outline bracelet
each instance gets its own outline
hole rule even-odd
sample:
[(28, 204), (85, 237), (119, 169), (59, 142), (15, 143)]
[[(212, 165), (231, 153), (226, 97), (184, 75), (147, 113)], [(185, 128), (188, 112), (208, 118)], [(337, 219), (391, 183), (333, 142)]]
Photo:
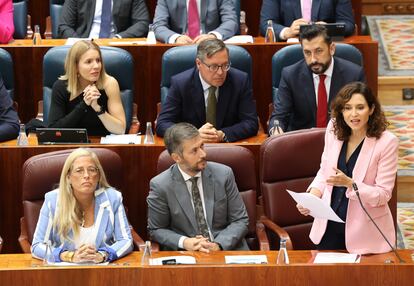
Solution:
[(66, 251), (66, 254), (64, 256), (64, 261), (69, 262), (73, 262), (73, 258), (75, 254), (75, 252), (73, 251)]

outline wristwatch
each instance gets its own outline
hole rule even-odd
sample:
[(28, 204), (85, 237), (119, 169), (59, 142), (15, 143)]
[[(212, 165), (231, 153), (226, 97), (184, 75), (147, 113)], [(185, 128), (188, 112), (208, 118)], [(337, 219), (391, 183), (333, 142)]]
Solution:
[(358, 187), (356, 183), (354, 182), (352, 182), (352, 187), (354, 191), (358, 191)]
[(96, 111), (96, 115), (98, 116), (105, 113), (106, 111), (100, 104), (100, 111)]
[(103, 260), (102, 262), (106, 262), (108, 258), (109, 255), (108, 254), (106, 251), (98, 251), (98, 252), (101, 256), (102, 254)]

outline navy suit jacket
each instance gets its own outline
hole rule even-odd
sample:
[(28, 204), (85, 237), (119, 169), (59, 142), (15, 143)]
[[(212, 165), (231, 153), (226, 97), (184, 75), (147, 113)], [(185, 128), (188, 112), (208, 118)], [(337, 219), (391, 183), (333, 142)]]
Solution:
[[(115, 34), (119, 34), (123, 38), (133, 38), (146, 36), (149, 24), (149, 15), (145, 0), (116, 0), (118, 1), (113, 1), (112, 16), (115, 28)], [(59, 21), (58, 32), (59, 38), (77, 37), (82, 38), (87, 38), (90, 33), (94, 17), (96, 0), (66, 0), (63, 6)]]
[[(279, 120), (280, 126), (284, 131), (290, 131), (311, 128), (316, 126), (316, 115), (317, 105), (312, 72), (307, 65), (304, 59), (292, 65), (284, 68), (282, 71), (281, 79), (269, 125), (269, 130), (273, 127), (273, 123), (275, 119)], [(333, 99), (341, 88), (348, 83), (356, 81), (361, 81), (365, 82), (365, 76), (363, 68), (349, 61), (334, 56), (334, 65), (329, 94), (328, 109)], [(330, 118), (328, 110), (328, 120)]]
[[(283, 28), (288, 27), (297, 19), (302, 18), (301, 5), (301, 0), (263, 0), (260, 19), (260, 30), (262, 35), (265, 35), (267, 26), (267, 20), (273, 20), (273, 27), (277, 37), (279, 38), (279, 35)], [(345, 23), (345, 35), (348, 36), (353, 34), (355, 26), (355, 23), (352, 10), (352, 4), (350, 0), (313, 0), (312, 4), (311, 19), (313, 22), (322, 21), (329, 23), (341, 22)]]
[[(257, 135), (258, 129), (258, 121), (255, 103), (253, 99), (251, 86), (247, 74), (232, 67), (227, 73), (226, 79), (223, 85), (219, 88), (219, 92), (216, 115), (216, 129), (221, 130), (225, 133), (229, 142), (235, 141)], [(202, 86), (199, 75), (198, 69), (194, 67), (176, 75), (171, 80), (171, 85), (166, 100), (162, 105), (161, 112), (157, 120), (156, 134), (163, 137), (166, 129), (176, 123), (183, 122), (188, 122), (199, 128), (206, 123), (206, 113), (205, 100)]]
[(0, 142), (14, 139), (18, 137), (19, 129), (19, 119), (17, 113), (13, 107), (13, 102), (7, 92), (3, 82), (3, 80), (0, 76)]

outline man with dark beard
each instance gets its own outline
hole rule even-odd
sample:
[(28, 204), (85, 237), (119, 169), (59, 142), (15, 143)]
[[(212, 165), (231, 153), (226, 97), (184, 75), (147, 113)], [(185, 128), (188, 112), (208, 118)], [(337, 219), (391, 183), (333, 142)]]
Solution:
[(300, 41), (303, 49), (304, 59), (294, 64), (283, 69), (276, 98), (274, 102), (274, 109), (272, 113), (269, 125), (269, 136), (275, 133), (274, 123), (277, 119), (280, 125), (277, 129), (284, 132), (315, 127), (325, 127), (329, 119), (329, 109), (330, 103), (340, 89), (349, 82), (360, 81), (365, 82), (365, 76), (363, 68), (349, 61), (334, 56), (335, 50), (335, 44), (333, 43), (324, 26), (315, 24), (304, 28), (300, 35)]
[(165, 134), (164, 139), (167, 150), (176, 164), (152, 179), (150, 183), (150, 191), (147, 198), (148, 208), (148, 228), (151, 240), (158, 242), (163, 250), (175, 250), (184, 249), (190, 251), (197, 251), (206, 252), (222, 250), (249, 250), (244, 238), (248, 230), (248, 218), (245, 206), (237, 188), (232, 170), (227, 166), (213, 162), (207, 162), (203, 141), (197, 128), (188, 123), (178, 123), (168, 128)]

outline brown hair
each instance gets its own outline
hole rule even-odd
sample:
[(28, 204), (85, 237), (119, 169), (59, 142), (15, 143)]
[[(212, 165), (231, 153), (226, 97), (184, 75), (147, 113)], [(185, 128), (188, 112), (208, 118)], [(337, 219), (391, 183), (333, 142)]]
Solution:
[(343, 116), (343, 110), (346, 104), (354, 94), (361, 94), (367, 102), (369, 108), (374, 109), (372, 114), (369, 116), (367, 132), (367, 137), (371, 137), (380, 138), (382, 133), (386, 130), (388, 124), (377, 97), (372, 92), (370, 88), (364, 82), (353, 82), (346, 85), (339, 91), (331, 105), (331, 114), (334, 124), (334, 133), (338, 139), (344, 141), (348, 140), (351, 134), (351, 128), (346, 123)]

